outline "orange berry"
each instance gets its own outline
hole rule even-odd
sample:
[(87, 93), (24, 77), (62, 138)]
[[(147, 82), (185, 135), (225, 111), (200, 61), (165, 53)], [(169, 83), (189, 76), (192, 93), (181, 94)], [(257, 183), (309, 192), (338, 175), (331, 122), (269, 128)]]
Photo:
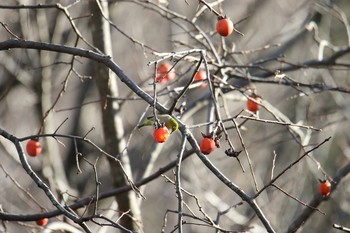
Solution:
[(28, 155), (34, 157), (40, 154), (42, 150), (42, 149), (41, 145), (39, 141), (34, 139), (32, 139), (28, 141), (26, 145), (26, 150)]
[(156, 81), (162, 83), (166, 83), (166, 82), (174, 79), (176, 75), (175, 72), (174, 68), (172, 69), (171, 70), (172, 66), (168, 63), (164, 63), (160, 65), (157, 68)]
[(156, 128), (153, 133), (154, 140), (159, 143), (164, 143), (168, 138), (170, 134), (170, 133), (167, 127), (165, 125), (164, 127)]
[(331, 192), (331, 183), (327, 180), (323, 181), (322, 180), (319, 186), (319, 193), (323, 196), (329, 196)]
[(233, 31), (234, 27), (232, 21), (230, 19), (226, 18), (222, 18), (218, 20), (216, 26), (216, 30), (220, 35), (225, 37), (230, 35)]
[[(250, 99), (248, 99), (247, 102), (247, 107), (249, 111), (254, 112), (258, 111), (260, 109), (260, 105), (258, 103), (262, 102), (260, 101), (262, 100), (258, 97), (251, 96), (250, 98), (252, 98)], [(252, 100), (250, 100), (253, 99), (257, 102), (255, 102)]]
[(48, 218), (42, 218), (44, 219), (40, 219), (35, 221), (37, 225), (41, 226), (45, 226), (48, 222)]
[(215, 141), (211, 138), (204, 137), (201, 141), (200, 144), (200, 151), (204, 154), (208, 155), (209, 154), (214, 151), (216, 144), (215, 146)]
[[(194, 81), (197, 81), (198, 82), (206, 79), (206, 74), (205, 70), (200, 70), (198, 71), (197, 71), (194, 77)], [(208, 85), (206, 84), (208, 83), (204, 82), (199, 86), (202, 88), (206, 87)]]

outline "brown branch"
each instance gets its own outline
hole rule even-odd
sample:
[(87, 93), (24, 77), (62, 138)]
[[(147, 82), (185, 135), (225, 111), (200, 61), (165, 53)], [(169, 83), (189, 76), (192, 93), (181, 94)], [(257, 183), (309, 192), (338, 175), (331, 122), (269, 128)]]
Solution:
[[(6, 221), (4, 220), (13, 221), (33, 221), (44, 218), (49, 218), (61, 215), (62, 214), (59, 210), (56, 210), (45, 213), (31, 214), (15, 214), (0, 212), (0, 219)], [(157, 171), (145, 178), (134, 183), (134, 187), (140, 187), (156, 179), (168, 171), (175, 167), (178, 160), (174, 160), (170, 162), (165, 166), (161, 168)], [(105, 199), (126, 192), (133, 190), (133, 185), (125, 185), (125, 186), (117, 188), (104, 192), (100, 193), (98, 200)], [(81, 199), (73, 204), (69, 205), (68, 208), (74, 210), (81, 208), (96, 201), (97, 199), (96, 194), (88, 197)], [(99, 148), (89, 140), (85, 138), (78, 137), (66, 135), (54, 135), (57, 137), (73, 138), (73, 139), (85, 141), (86, 142), (97, 148)], [(183, 153), (182, 160), (183, 161), (188, 158), (193, 154), (194, 150), (189, 150)], [(0, 129), (0, 134), (6, 138), (8, 134)], [(23, 138), (20, 140), (25, 140), (28, 138)], [(44, 136), (51, 136), (49, 135), (41, 135)]]
[(258, 197), (266, 188), (270, 186), (286, 172), (290, 169), (295, 165), (300, 162), (303, 158), (313, 151), (317, 149), (327, 142), (332, 138), (330, 137), (329, 137), (322, 142), (313, 148), (307, 151), (301, 156), (296, 160), (293, 162), (283, 170), (274, 178), (267, 184), (258, 192), (255, 194), (254, 198)]
[(287, 196), (291, 198), (301, 204), (309, 208), (317, 211), (324, 215), (326, 214), (318, 209), (305, 203), (294, 197), (278, 186), (274, 184), (271, 185), (283, 193)]
[(38, 187), (44, 191), (46, 195), (54, 206), (56, 207), (60, 214), (62, 214), (81, 226), (86, 232), (91, 232), (89, 228), (86, 224), (86, 223), (81, 220), (80, 217), (73, 212), (68, 210), (59, 202), (50, 189), (33, 170), (28, 162), (22, 147), (18, 138), (8, 133), (2, 129), (0, 129), (0, 135), (12, 142), (15, 146), (21, 163), (23, 168), (26, 172), (38, 186)]
[[(297, 231), (311, 216), (314, 212), (315, 210), (310, 208), (306, 208), (305, 210), (301, 212), (299, 216), (291, 223), (288, 229), (287, 233), (293, 233)], [(332, 186), (332, 191), (333, 193), (336, 189), (341, 180), (342, 179), (350, 173), (350, 163), (349, 163), (339, 170), (333, 178), (333, 182), (331, 182)], [(316, 194), (312, 200), (308, 203), (308, 207), (309, 206), (316, 208), (323, 202), (327, 200), (328, 200), (329, 197), (324, 197), (319, 194)]]

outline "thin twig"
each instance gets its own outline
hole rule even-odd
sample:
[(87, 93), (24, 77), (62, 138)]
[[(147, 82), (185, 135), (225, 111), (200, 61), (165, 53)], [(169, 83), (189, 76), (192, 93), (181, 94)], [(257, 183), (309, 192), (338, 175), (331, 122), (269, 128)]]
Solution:
[(237, 131), (240, 141), (244, 151), (245, 151), (246, 156), (249, 166), (254, 183), (256, 191), (258, 191), (259, 190), (255, 175), (251, 160), (247, 149), (244, 142), (243, 138), (236, 122), (233, 118), (232, 121), (234, 123), (236, 131)]
[(183, 232), (182, 228), (183, 216), (183, 197), (181, 189), (181, 165), (183, 154), (185, 149), (186, 141), (186, 137), (184, 134), (182, 137), (181, 143), (181, 147), (179, 152), (176, 166), (175, 171), (176, 178), (175, 183), (176, 190), (178, 201), (178, 229), (179, 233), (181, 233)]
[(337, 224), (333, 224), (333, 227), (336, 229), (340, 230), (344, 232), (348, 232), (349, 233), (350, 232), (350, 228), (345, 227)]
[(271, 185), (278, 179), (286, 172), (290, 169), (296, 164), (300, 162), (303, 158), (313, 151), (317, 149), (327, 142), (332, 138), (330, 137), (327, 138), (319, 144), (313, 148), (307, 151), (296, 160), (289, 165), (284, 169), (274, 178), (267, 184), (261, 189), (257, 192), (253, 198), (255, 198), (259, 196), (265, 189)]
[(317, 211), (324, 215), (326, 214), (320, 210), (319, 209), (309, 205), (305, 203), (294, 197), (281, 188), (275, 184), (270, 185), (274, 187), (289, 197), (301, 204), (309, 208)]

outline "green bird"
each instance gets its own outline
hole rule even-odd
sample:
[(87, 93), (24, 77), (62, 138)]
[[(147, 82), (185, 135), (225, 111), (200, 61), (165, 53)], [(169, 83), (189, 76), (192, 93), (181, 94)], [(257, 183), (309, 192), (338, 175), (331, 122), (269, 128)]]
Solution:
[[(178, 124), (176, 120), (171, 116), (167, 114), (162, 114), (164, 115), (157, 115), (158, 121), (159, 119), (160, 124), (164, 124), (171, 132), (172, 133), (178, 130)], [(154, 125), (154, 116), (149, 116), (151, 117), (147, 117), (146, 121), (136, 127), (140, 128), (146, 126), (150, 126)]]

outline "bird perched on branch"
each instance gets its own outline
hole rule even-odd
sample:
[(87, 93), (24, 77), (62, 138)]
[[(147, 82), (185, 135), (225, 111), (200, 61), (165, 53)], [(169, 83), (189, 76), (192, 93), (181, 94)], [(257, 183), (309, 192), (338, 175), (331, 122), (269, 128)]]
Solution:
[[(178, 130), (178, 124), (176, 120), (171, 116), (167, 114), (163, 114), (161, 115), (157, 115), (157, 119), (158, 119), (160, 124), (164, 124), (171, 132), (172, 133)], [(154, 120), (154, 116), (149, 116), (151, 117), (147, 117), (146, 121), (137, 126), (139, 128), (141, 128), (145, 126), (151, 126), (155, 124)]]

